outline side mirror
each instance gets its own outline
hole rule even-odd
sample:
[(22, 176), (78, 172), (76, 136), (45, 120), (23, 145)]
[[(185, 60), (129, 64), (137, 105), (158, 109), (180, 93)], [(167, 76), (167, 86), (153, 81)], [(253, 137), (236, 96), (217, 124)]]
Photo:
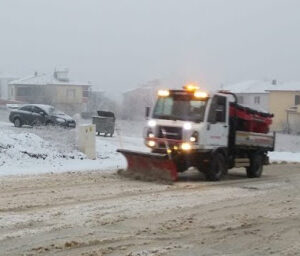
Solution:
[(150, 107), (146, 107), (145, 110), (145, 115), (146, 119), (148, 119), (150, 115), (151, 108)]

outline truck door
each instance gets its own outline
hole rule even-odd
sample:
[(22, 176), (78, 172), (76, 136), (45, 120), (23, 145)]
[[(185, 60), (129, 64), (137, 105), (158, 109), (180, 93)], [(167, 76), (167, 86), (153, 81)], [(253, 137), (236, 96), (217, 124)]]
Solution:
[(219, 147), (227, 147), (228, 141), (229, 124), (228, 115), (228, 105), (227, 98), (223, 96), (219, 95), (215, 95), (212, 99), (210, 105), (208, 114), (207, 121), (206, 141), (208, 146)]

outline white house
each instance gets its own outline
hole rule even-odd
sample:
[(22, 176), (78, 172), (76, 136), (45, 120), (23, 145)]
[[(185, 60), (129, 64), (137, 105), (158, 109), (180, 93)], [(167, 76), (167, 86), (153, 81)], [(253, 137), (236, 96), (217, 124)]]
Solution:
[(140, 120), (144, 119), (145, 115), (145, 107), (153, 107), (154, 104), (156, 99), (158, 89), (162, 88), (161, 87), (161, 83), (160, 80), (153, 80), (141, 85), (140, 87), (123, 92), (123, 94), (122, 115), (124, 119), (129, 119)]
[(86, 110), (88, 101), (89, 94), (92, 84), (88, 82), (83, 82), (73, 81), (69, 79), (69, 73), (68, 69), (62, 69), (46, 74), (41, 74), (36, 72), (32, 75), (16, 80), (11, 81), (9, 84), (9, 99), (11, 100), (29, 103), (49, 104), (57, 107), (70, 113), (77, 113)]
[(269, 90), (277, 84), (277, 80), (248, 80), (250, 81), (246, 81), (230, 85), (224, 87), (223, 90), (227, 90), (232, 92), (236, 94), (238, 98), (238, 103), (249, 106), (250, 107), (258, 110), (269, 111)]
[(4, 100), (8, 100), (9, 99), (8, 86), (10, 82), (16, 79), (16, 78), (9, 76), (1, 76), (0, 74), (0, 99)]

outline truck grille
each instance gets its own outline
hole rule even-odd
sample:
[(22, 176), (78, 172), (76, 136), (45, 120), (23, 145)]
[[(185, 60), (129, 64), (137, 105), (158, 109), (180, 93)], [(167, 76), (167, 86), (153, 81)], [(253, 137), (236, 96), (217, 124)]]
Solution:
[[(160, 126), (157, 128), (159, 129), (158, 133), (158, 137), (161, 138), (173, 139), (177, 140), (181, 140), (182, 138), (182, 128), (178, 127)], [(164, 134), (165, 132), (165, 136)]]

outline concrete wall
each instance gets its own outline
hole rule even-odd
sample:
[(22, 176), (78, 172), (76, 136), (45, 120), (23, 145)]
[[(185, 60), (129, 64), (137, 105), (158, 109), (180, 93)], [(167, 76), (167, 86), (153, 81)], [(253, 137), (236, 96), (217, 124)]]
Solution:
[[(243, 97), (243, 103), (239, 102), (240, 103), (248, 106), (255, 109), (269, 111), (269, 94), (267, 93), (237, 93), (235, 94), (239, 97)], [(260, 97), (260, 103), (255, 103), (255, 97)]]
[(275, 151), (290, 152), (300, 152), (300, 136), (286, 134), (276, 133), (275, 147)]
[[(10, 95), (9, 100), (22, 101), (20, 102), (32, 103), (49, 104), (48, 100), (50, 100), (51, 96), (47, 94), (46, 95), (44, 86), (40, 86), (26, 85), (22, 86), (16, 85), (9, 85), (9, 91)], [(27, 95), (18, 95), (18, 91), (20, 88), (28, 90), (27, 91)]]
[(289, 111), (288, 113), (287, 111), (288, 117), (288, 122), (287, 129), (288, 133), (292, 134), (296, 134), (300, 135), (300, 112), (293, 112)]
[[(83, 103), (83, 88), (79, 86), (65, 85), (61, 86), (57, 85), (55, 85), (55, 90), (56, 90), (55, 94), (54, 103), (62, 104), (60, 103), (69, 104), (78, 104)], [(50, 87), (54, 85), (52, 85), (47, 86)]]
[[(18, 85), (9, 85), (10, 89), (13, 94), (11, 95), (10, 100), (18, 100), (26, 102), (34, 103), (55, 104), (83, 104), (83, 89), (81, 86), (69, 85), (51, 85), (43, 86), (31, 85), (33, 86), (25, 85), (24, 86)], [(25, 96), (16, 96), (18, 87), (27, 87), (34, 90), (34, 92), (36, 88), (37, 95), (32, 94)]]
[[(71, 114), (79, 113), (86, 110), (88, 104), (84, 102), (83, 91), (83, 87), (79, 86), (65, 85), (59, 85), (37, 86), (38, 85), (31, 86), (27, 86), (36, 89), (40, 88), (40, 90), (34, 90), (36, 93), (36, 95), (32, 94), (25, 96), (16, 96), (17, 88), (20, 85), (10, 85), (9, 88), (13, 93), (10, 99), (28, 103), (37, 104), (43, 104), (52, 105), (63, 111), (68, 112), (66, 113)], [(72, 93), (69, 93), (71, 89)]]
[(10, 82), (15, 79), (13, 78), (0, 77), (0, 98), (3, 99), (8, 100), (9, 98), (9, 91), (8, 87), (9, 82)]
[(9, 122), (9, 115), (10, 111), (5, 107), (4, 106), (0, 106), (0, 122)]
[(122, 116), (124, 119), (135, 120), (144, 120), (145, 118), (145, 108), (148, 107), (154, 108), (153, 107), (156, 101), (157, 95), (157, 90), (159, 89), (153, 88), (143, 88), (143, 87), (136, 90), (128, 92), (123, 94), (122, 112)]
[(287, 114), (286, 110), (291, 107), (295, 106), (295, 97), (296, 95), (300, 95), (300, 92), (296, 92), (276, 91), (271, 91), (269, 95), (269, 105), (270, 113), (271, 111), (274, 115), (273, 122), (271, 129), (277, 131), (281, 131), (286, 130), (287, 126)]

